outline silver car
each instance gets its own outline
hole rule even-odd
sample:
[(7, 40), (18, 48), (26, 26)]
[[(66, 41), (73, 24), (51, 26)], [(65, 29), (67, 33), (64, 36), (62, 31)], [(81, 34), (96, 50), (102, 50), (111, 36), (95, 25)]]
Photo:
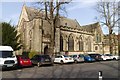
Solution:
[(69, 56), (73, 58), (75, 63), (82, 62), (84, 62), (84, 55), (82, 54), (73, 54), (75, 55), (71, 55)]

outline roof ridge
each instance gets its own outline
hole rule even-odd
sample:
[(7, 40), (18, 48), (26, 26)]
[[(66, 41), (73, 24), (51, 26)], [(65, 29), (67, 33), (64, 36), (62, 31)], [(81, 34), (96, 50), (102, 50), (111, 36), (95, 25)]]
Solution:
[(85, 25), (84, 25), (81, 27), (86, 26), (87, 26), (99, 24), (99, 22), (94, 22), (96, 23), (92, 23)]

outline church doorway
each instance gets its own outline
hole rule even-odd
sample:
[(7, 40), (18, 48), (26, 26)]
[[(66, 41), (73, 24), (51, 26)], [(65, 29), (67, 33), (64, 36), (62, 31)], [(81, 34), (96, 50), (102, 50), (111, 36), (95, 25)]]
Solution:
[(48, 51), (48, 46), (45, 46), (44, 50), (44, 54), (49, 54)]

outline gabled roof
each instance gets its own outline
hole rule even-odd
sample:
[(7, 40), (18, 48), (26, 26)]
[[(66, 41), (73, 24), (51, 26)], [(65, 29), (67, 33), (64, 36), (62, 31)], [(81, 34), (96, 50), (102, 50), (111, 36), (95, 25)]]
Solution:
[[(41, 11), (37, 9), (25, 6), (27, 7), (25, 7), (28, 17), (28, 19), (31, 20), (35, 18), (41, 18), (45, 16), (43, 11)], [(80, 27), (79, 22), (78, 24), (77, 20), (70, 19), (65, 17), (60, 17), (60, 25), (65, 26), (65, 25), (69, 27), (73, 28)], [(67, 22), (67, 25), (66, 24)]]
[(98, 28), (99, 24), (99, 22), (97, 22), (92, 24), (81, 26), (88, 31), (92, 32), (94, 29)]
[(43, 16), (43, 12), (37, 9), (29, 7), (26, 6), (25, 8), (28, 15), (29, 20), (31, 20), (35, 18), (39, 18)]
[[(96, 23), (91, 24), (87, 25), (81, 26), (80, 25), (77, 21), (78, 20), (75, 20), (68, 18), (60, 16), (60, 26), (67, 26), (67, 27), (79, 29), (84, 30), (89, 32), (93, 32), (94, 30), (94, 29), (98, 28), (99, 24), (98, 22)], [(35, 18), (41, 18), (45, 17), (45, 12), (43, 11), (41, 11), (37, 9), (30, 7), (28, 7), (24, 5), (24, 9), (26, 10), (27, 16), (29, 20), (33, 20)]]
[(79, 28), (80, 26), (78, 22), (76, 21), (78, 20), (74, 20), (69, 18), (61, 17), (60, 20), (60, 24), (61, 26), (65, 26), (73, 28)]

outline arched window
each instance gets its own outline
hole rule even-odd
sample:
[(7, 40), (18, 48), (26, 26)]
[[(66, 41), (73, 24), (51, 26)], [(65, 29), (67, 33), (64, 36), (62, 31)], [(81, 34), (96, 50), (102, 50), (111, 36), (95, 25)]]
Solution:
[(96, 41), (97, 43), (101, 42), (101, 34), (96, 34)]
[(99, 42), (101, 42), (101, 34), (99, 34)]
[(98, 50), (98, 48), (99, 47), (95, 46), (95, 50)]
[(96, 42), (98, 43), (99, 36), (100, 35), (96, 34)]
[(68, 50), (70, 51), (74, 51), (74, 40), (72, 36), (69, 36), (68, 41)]
[(79, 51), (83, 51), (84, 47), (83, 49), (84, 45), (82, 38), (80, 36), (79, 41)]
[(64, 37), (60, 36), (60, 51), (63, 51), (63, 38)]

